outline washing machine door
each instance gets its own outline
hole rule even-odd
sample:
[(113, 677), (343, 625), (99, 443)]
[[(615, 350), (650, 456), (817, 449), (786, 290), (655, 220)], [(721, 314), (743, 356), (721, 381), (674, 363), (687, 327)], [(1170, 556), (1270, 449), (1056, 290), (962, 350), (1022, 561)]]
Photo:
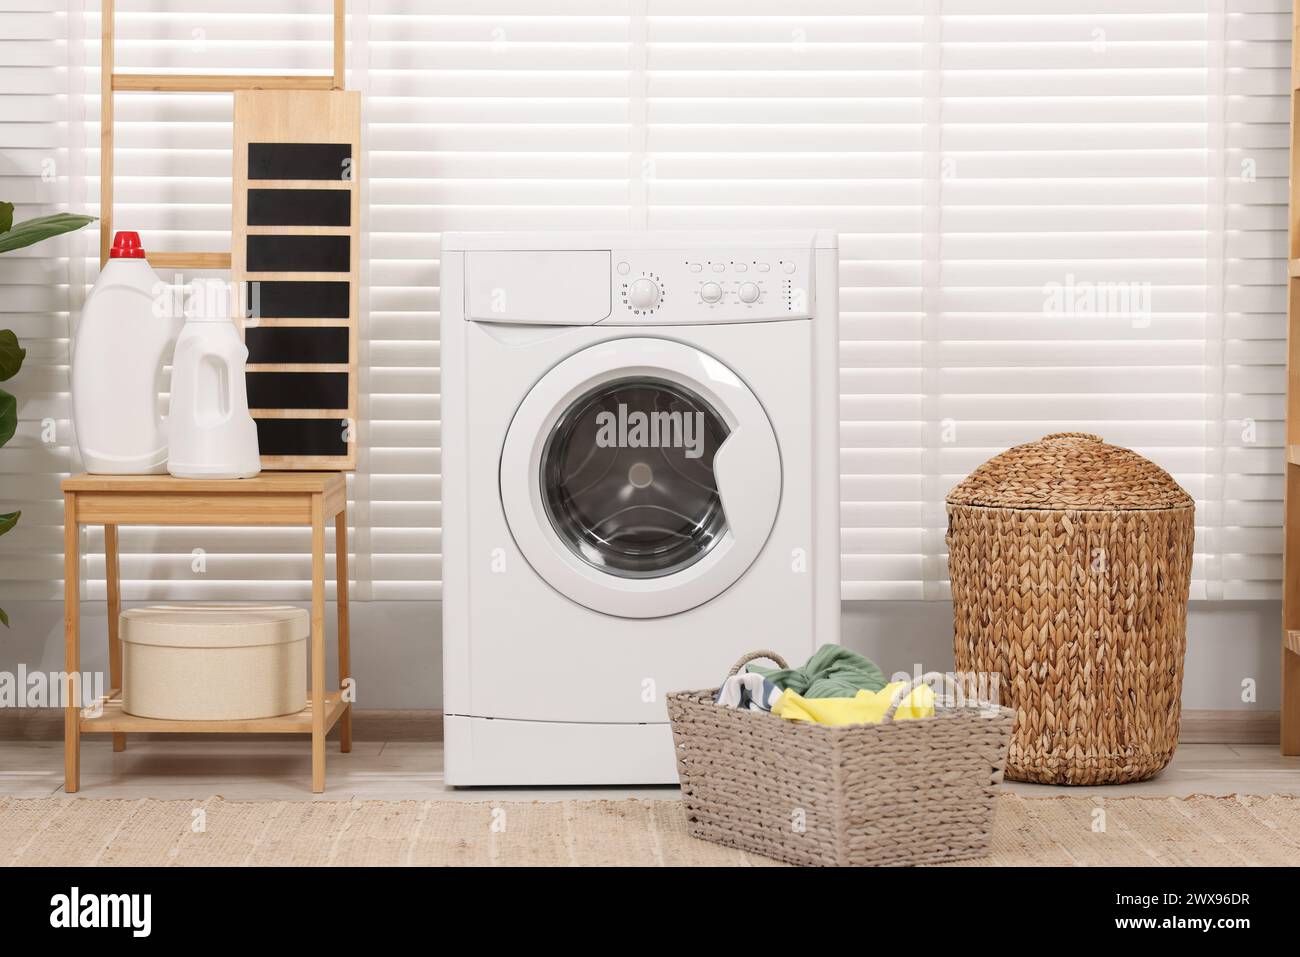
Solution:
[(506, 435), (500, 463), (500, 494), (512, 536), (534, 570), (558, 592), (599, 613), (628, 618), (655, 618), (679, 613), (711, 600), (739, 579), (760, 554), (773, 526), (781, 499), (782, 471), (776, 436), (761, 404), (739, 376), (715, 357), (676, 341), (636, 337), (601, 342), (567, 358), (542, 377), (520, 404)]

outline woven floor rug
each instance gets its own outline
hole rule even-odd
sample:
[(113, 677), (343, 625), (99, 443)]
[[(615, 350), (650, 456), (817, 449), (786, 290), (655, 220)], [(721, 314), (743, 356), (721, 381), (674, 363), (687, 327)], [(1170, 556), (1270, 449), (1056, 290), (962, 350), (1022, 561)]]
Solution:
[[(678, 801), (559, 801), (546, 803), (382, 802), (161, 801), (54, 797), (36, 799), (0, 798), (0, 865), (679, 865), (766, 866), (776, 862), (689, 838)], [(999, 800), (991, 857), (961, 866), (1038, 865), (1288, 865), (1300, 861), (1300, 797), (1072, 798), (1027, 799), (1004, 793)]]

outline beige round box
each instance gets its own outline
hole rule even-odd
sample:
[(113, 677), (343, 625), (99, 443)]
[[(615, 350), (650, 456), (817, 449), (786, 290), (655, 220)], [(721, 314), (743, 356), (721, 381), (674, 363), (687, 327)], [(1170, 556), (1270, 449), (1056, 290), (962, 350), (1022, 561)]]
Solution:
[(245, 720), (299, 712), (306, 706), (306, 640), (310, 630), (307, 610), (285, 604), (210, 604), (158, 605), (124, 611), (119, 622), (123, 649), (123, 710), (131, 715), (172, 720)]

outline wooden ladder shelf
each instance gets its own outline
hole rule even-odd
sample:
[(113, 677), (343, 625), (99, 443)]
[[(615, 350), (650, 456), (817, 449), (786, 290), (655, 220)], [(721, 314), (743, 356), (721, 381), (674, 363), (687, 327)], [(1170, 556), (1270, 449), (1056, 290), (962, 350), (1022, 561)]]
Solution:
[[(135, 92), (228, 93), (243, 90), (343, 90), (345, 81), (345, 36), (346, 0), (333, 0), (332, 73), (316, 75), (256, 75), (124, 74), (115, 71), (114, 37), (115, 25), (115, 0), (102, 0), (101, 69), (100, 238), (101, 267), (107, 262), (113, 232), (114, 122), (114, 94)], [(155, 268), (178, 269), (230, 269), (231, 252), (151, 252), (148, 259)]]

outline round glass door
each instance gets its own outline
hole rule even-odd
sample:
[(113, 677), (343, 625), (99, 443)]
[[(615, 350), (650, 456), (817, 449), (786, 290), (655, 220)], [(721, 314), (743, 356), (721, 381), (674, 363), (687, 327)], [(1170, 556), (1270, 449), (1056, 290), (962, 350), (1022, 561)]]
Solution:
[(515, 411), (502, 444), (498, 477), (503, 511), (511, 535), (534, 572), (559, 593), (596, 612), (626, 618), (654, 618), (680, 613), (717, 597), (741, 577), (761, 553), (776, 520), (782, 490), (782, 462), (771, 422), (756, 396), (732, 369), (703, 350), (669, 340), (634, 335), (599, 341), (559, 361), (530, 387)]
[(625, 578), (651, 578), (674, 574), (699, 561), (722, 539), (728, 525), (713, 467), (715, 454), (731, 432), (722, 416), (698, 395), (679, 384), (650, 378), (627, 378), (603, 384), (579, 397), (556, 422), (541, 455), (540, 483), (547, 516), (557, 535), (578, 557), (598, 570)]

